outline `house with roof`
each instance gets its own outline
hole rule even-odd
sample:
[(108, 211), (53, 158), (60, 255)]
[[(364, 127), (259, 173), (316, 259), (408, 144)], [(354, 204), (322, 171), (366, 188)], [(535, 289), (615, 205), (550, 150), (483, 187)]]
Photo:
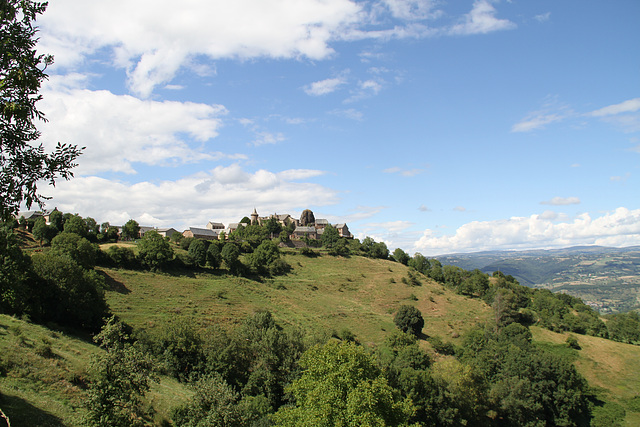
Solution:
[(346, 223), (340, 223), (342, 224), (337, 224), (334, 226), (337, 230), (340, 236), (340, 237), (349, 238), (353, 238), (353, 236), (350, 232)]
[(214, 230), (223, 230), (225, 229), (225, 225), (222, 223), (209, 221), (206, 226), (207, 229)]
[(219, 239), (219, 234), (223, 231), (218, 229), (214, 230), (203, 228), (199, 228), (191, 227), (182, 233), (185, 238), (195, 238), (203, 240), (215, 240)]
[(171, 238), (170, 237), (175, 233), (179, 233), (178, 231), (173, 228), (159, 228), (155, 230), (162, 236)]
[(318, 239), (318, 231), (315, 227), (311, 226), (297, 226), (294, 231), (291, 237), (293, 239), (303, 239), (301, 238)]

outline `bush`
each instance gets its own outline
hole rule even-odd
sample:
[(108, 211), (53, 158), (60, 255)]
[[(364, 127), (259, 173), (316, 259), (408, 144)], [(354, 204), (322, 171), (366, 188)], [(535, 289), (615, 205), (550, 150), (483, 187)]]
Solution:
[(173, 259), (174, 253), (169, 243), (159, 234), (152, 230), (147, 232), (138, 244), (139, 252), (139, 258), (142, 264), (152, 270), (155, 270), (164, 266)]
[(112, 263), (116, 266), (120, 268), (135, 268), (137, 265), (135, 254), (132, 249), (126, 247), (116, 246), (112, 246), (106, 251)]
[(196, 239), (190, 244), (188, 251), (189, 255), (197, 266), (204, 266), (207, 260), (207, 254), (205, 244), (202, 240)]
[(566, 340), (566, 343), (569, 347), (580, 351), (581, 347), (576, 337), (572, 335), (569, 335)]
[(402, 305), (394, 317), (394, 322), (397, 327), (404, 332), (409, 332), (416, 336), (420, 335), (424, 326), (424, 320), (420, 311), (415, 307), (407, 305)]

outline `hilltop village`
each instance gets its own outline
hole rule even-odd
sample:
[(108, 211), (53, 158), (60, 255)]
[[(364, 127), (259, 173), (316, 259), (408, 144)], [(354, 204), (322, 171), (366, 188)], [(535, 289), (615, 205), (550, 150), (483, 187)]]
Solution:
[[(312, 211), (308, 209), (304, 210), (299, 219), (293, 217), (289, 214), (272, 214), (265, 216), (260, 216), (255, 208), (250, 216), (244, 218), (239, 222), (226, 225), (219, 222), (209, 221), (204, 228), (191, 227), (181, 232), (173, 228), (161, 228), (149, 226), (140, 226), (140, 237), (143, 237), (145, 233), (152, 230), (157, 232), (164, 237), (171, 237), (175, 232), (184, 236), (204, 240), (223, 240), (240, 227), (252, 225), (266, 226), (269, 222), (276, 221), (291, 240), (312, 239), (320, 239), (326, 227), (331, 226), (337, 230), (340, 237), (353, 238), (346, 223), (331, 224), (325, 219), (316, 219)], [(24, 220), (33, 222), (40, 217), (44, 218), (46, 224), (50, 225), (50, 214), (58, 208), (48, 211), (33, 211), (21, 212), (16, 215), (16, 219), (24, 218)], [(115, 226), (118, 230), (118, 239), (122, 236), (123, 226)]]
[[(313, 239), (319, 239), (322, 235), (326, 227), (333, 226), (338, 232), (340, 237), (353, 238), (346, 223), (330, 224), (328, 220), (324, 219), (316, 219), (312, 211), (307, 209), (302, 212), (301, 217), (297, 219), (288, 214), (279, 214), (275, 213), (267, 216), (259, 216), (255, 207), (250, 217), (246, 217), (238, 223), (231, 223), (227, 226), (221, 223), (211, 221), (203, 228), (192, 227), (182, 232), (184, 237), (191, 237), (206, 240), (211, 240), (224, 239), (240, 227), (245, 227), (249, 225), (254, 225), (265, 226), (271, 221), (276, 221), (281, 226), (283, 230), (288, 231), (289, 238), (293, 240), (299, 240), (304, 238)], [(176, 231), (172, 229), (157, 229), (156, 231), (161, 234), (169, 237)]]

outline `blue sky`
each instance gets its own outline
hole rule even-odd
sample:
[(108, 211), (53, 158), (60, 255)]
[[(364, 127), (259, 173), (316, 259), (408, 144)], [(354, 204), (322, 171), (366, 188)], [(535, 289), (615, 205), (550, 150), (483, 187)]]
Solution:
[(342, 0), (132, 1), (55, 0), (39, 20), (40, 50), (56, 56), (39, 105), (50, 121), (40, 126), (47, 147), (60, 141), (86, 147), (73, 179), (42, 190), (52, 198), (48, 206), (120, 225), (132, 217), (143, 225), (177, 228), (202, 227), (209, 221), (236, 222), (256, 208), (260, 214), (289, 213), (296, 217), (306, 208), (334, 223), (346, 222), (357, 237), (371, 236), (393, 248), (430, 255), (496, 249), (548, 248), (587, 244), (624, 246), (640, 244), (640, 26), (640, 1), (538, 1)]

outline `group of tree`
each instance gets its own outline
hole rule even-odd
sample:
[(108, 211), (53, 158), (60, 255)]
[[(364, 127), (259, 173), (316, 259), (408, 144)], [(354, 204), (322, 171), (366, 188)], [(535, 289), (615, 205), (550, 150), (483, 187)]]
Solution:
[(34, 238), (41, 246), (50, 244), (54, 237), (63, 232), (74, 233), (83, 237), (93, 243), (112, 243), (117, 242), (119, 235), (119, 229), (107, 222), (98, 225), (95, 219), (88, 217), (84, 218), (77, 214), (63, 213), (57, 210), (53, 210), (49, 215), (49, 223), (46, 222), (43, 216), (27, 220), (23, 217), (7, 220), (7, 226), (14, 229), (19, 227), (31, 232)]
[[(554, 293), (545, 289), (535, 289), (520, 285), (514, 277), (497, 271), (490, 275), (478, 270), (468, 271), (452, 265), (443, 265), (436, 259), (429, 259), (419, 253), (410, 256), (401, 249), (396, 249), (392, 256), (394, 260), (464, 296), (481, 299), (489, 305), (497, 308), (496, 315), (501, 319), (516, 319), (525, 324), (535, 324), (556, 332), (569, 332), (607, 338), (617, 341), (640, 344), (640, 324), (637, 313), (624, 313), (609, 316), (609, 320), (606, 324), (597, 311), (586, 304), (580, 299), (564, 293)], [(411, 284), (420, 284), (420, 280), (411, 280)]]
[(98, 337), (106, 352), (91, 365), (95, 368), (89, 387), (91, 419), (98, 425), (107, 421), (112, 425), (141, 425), (152, 415), (144, 413), (141, 399), (151, 380), (160, 374), (172, 376), (193, 388), (193, 399), (173, 410), (171, 422), (177, 426), (311, 426), (432, 426), (476, 425), (481, 426), (544, 426), (548, 425), (587, 426), (592, 419), (595, 401), (587, 384), (570, 362), (533, 345), (528, 327), (514, 320), (500, 324), (491, 323), (469, 331), (449, 357), (434, 357), (439, 351), (429, 353), (418, 344), (420, 327), (404, 327), (404, 320), (418, 318), (424, 322), (420, 313), (400, 307), (396, 317), (397, 331), (389, 333), (383, 345), (369, 348), (352, 339), (312, 338), (295, 328), (281, 328), (268, 310), (255, 313), (232, 331), (215, 326), (201, 327), (186, 319), (176, 319), (149, 331), (132, 331), (112, 319)]
[(52, 239), (50, 251), (37, 253), (30, 256), (23, 252), (11, 228), (3, 225), (0, 229), (0, 312), (10, 314), (26, 316), (37, 322), (51, 322), (95, 331), (100, 329), (104, 318), (109, 312), (104, 296), (104, 279), (93, 269), (98, 252), (97, 246), (78, 234), (67, 232), (62, 232)]

